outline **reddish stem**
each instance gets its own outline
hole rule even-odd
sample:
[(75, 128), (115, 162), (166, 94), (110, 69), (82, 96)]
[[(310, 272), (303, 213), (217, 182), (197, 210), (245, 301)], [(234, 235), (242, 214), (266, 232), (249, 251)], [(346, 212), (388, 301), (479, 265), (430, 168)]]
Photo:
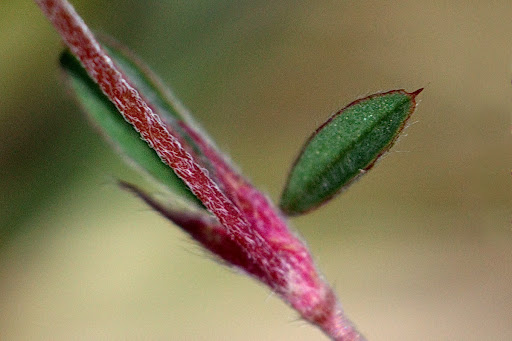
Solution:
[[(307, 320), (319, 326), (334, 340), (344, 341), (363, 340), (344, 315), (332, 291), (317, 273), (307, 250), (299, 240), (293, 236), (270, 203), (257, 191), (231, 170), (216, 153), (208, 149), (207, 142), (201, 146), (215, 164), (220, 175), (222, 184), (230, 193), (230, 197), (226, 196), (204, 170), (182, 146), (177, 138), (170, 133), (166, 126), (108, 56), (70, 4), (64, 0), (35, 0), (53, 24), (73, 53), (80, 61), (91, 78), (97, 83), (108, 98), (112, 101), (123, 116), (139, 132), (141, 136), (189, 187), (225, 228), (229, 236), (247, 256), (246, 270), (253, 263), (252, 274), (263, 280), (279, 293)], [(195, 217), (174, 215), (174, 219), (188, 225), (192, 233), (202, 233), (206, 222)], [(223, 252), (231, 252), (224, 246)], [(222, 243), (215, 246), (223, 248)], [(261, 277), (260, 270), (266, 275)]]
[(35, 0), (58, 31), (65, 42), (82, 64), (91, 78), (95, 80), (105, 94), (112, 101), (123, 116), (140, 133), (142, 137), (157, 153), (162, 160), (171, 167), (182, 180), (188, 185), (191, 190), (227, 229), (232, 239), (246, 251), (248, 255), (261, 265), (263, 270), (278, 283), (284, 283), (283, 273), (278, 270), (283, 268), (280, 260), (273, 255), (272, 251), (262, 237), (250, 228), (238, 209), (220, 190), (218, 186), (210, 179), (204, 171), (183, 148), (175, 137), (171, 135), (159, 117), (155, 114), (133, 86), (125, 78), (94, 37), (92, 33), (70, 4), (64, 0)]

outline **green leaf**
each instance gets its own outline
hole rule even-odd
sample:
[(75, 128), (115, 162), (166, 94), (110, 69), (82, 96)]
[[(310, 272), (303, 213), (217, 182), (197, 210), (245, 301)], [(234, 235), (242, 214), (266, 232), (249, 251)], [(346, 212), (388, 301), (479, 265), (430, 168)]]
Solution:
[[(181, 179), (176, 175), (172, 169), (162, 162), (154, 150), (144, 141), (140, 138), (140, 134), (127, 122), (123, 118), (117, 109), (103, 93), (98, 86), (87, 74), (85, 70), (79, 62), (67, 49), (62, 54), (60, 58), (61, 65), (70, 82), (71, 87), (80, 103), (93, 122), (115, 147), (131, 161), (135, 166), (166, 187), (172, 192), (182, 199), (201, 205), (200, 201), (196, 198)], [(113, 59), (130, 78), (146, 98), (160, 111), (165, 111), (168, 118), (173, 119), (181, 119), (180, 115), (162, 98), (162, 93), (151, 79), (144, 71), (138, 68), (135, 62), (131, 62), (126, 55), (111, 47), (106, 48)]]
[(300, 214), (317, 207), (331, 198), (336, 194), (347, 187), (373, 166), (378, 159), (393, 145), (416, 106), (415, 98), (423, 89), (409, 94), (402, 89), (374, 95), (355, 101), (334, 115), (312, 135), (293, 166), (281, 198), (280, 206), (283, 211), (290, 215)]

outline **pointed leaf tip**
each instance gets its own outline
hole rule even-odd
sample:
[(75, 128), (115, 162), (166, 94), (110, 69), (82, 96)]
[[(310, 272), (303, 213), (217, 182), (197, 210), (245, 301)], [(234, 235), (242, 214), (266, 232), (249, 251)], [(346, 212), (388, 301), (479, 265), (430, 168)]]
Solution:
[(424, 89), (425, 88), (421, 88), (409, 94), (413, 97), (414, 98), (421, 93)]
[(401, 90), (395, 90), (384, 93), (379, 93), (355, 101), (335, 114), (326, 122), (315, 131), (303, 148), (291, 171), (280, 201), (281, 210), (289, 215), (295, 215), (307, 212), (319, 206), (347, 187), (372, 167), (379, 158), (393, 145), (416, 106), (415, 97), (424, 89), (422, 88), (411, 93)]

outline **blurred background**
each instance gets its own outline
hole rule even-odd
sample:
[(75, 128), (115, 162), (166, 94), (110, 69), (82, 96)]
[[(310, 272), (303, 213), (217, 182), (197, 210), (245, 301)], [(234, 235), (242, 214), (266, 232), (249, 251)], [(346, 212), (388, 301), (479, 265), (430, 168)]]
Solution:
[[(76, 0), (72, 2), (91, 28), (117, 38), (140, 56), (167, 82), (221, 147), (226, 150), (250, 179), (277, 201), (290, 166), (307, 136), (336, 110), (363, 95), (398, 88), (412, 91), (425, 86), (412, 124), (388, 156), (351, 189), (319, 210), (290, 221), (309, 244), (321, 270), (333, 285), (350, 317), (370, 340), (512, 340), (511, 116), (512, 104), (512, 1), (498, 1), (264, 1)], [(322, 333), (298, 319), (296, 314), (266, 288), (215, 263), (175, 227), (114, 184), (116, 177), (139, 183), (138, 175), (126, 166), (93, 129), (63, 85), (57, 61), (63, 43), (33, 1), (2, 0), (0, 6), (0, 336), (1, 340), (77, 339), (266, 340), (326, 340)]]

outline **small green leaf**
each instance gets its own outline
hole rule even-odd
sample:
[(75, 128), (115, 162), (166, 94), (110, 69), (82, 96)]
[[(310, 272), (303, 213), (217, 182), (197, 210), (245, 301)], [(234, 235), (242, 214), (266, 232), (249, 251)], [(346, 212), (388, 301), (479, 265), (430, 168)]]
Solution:
[(347, 187), (374, 165), (378, 158), (391, 147), (404, 127), (405, 123), (415, 109), (415, 98), (423, 89), (409, 94), (402, 89), (374, 95), (355, 101), (334, 115), (312, 135), (293, 166), (281, 198), (280, 206), (283, 211), (290, 215), (300, 214), (317, 207), (331, 198), (336, 194)]
[[(99, 128), (121, 153), (125, 155), (138, 169), (142, 170), (158, 182), (162, 184), (179, 197), (187, 201), (201, 205), (200, 201), (196, 198), (180, 178), (178, 178), (172, 169), (162, 162), (154, 150), (149, 147), (147, 143), (140, 138), (140, 134), (134, 129), (132, 125), (125, 121), (117, 109), (103, 93), (98, 86), (87, 74), (85, 70), (79, 62), (67, 49), (60, 57), (60, 63), (69, 79), (71, 87), (80, 103), (95, 125)], [(164, 111), (163, 107), (170, 107), (162, 97), (159, 91), (149, 77), (124, 55), (111, 47), (107, 47), (109, 54), (122, 69), (139, 88), (145, 97), (151, 100), (153, 105), (160, 111)], [(167, 110), (167, 117), (179, 119), (180, 115), (173, 110)]]

